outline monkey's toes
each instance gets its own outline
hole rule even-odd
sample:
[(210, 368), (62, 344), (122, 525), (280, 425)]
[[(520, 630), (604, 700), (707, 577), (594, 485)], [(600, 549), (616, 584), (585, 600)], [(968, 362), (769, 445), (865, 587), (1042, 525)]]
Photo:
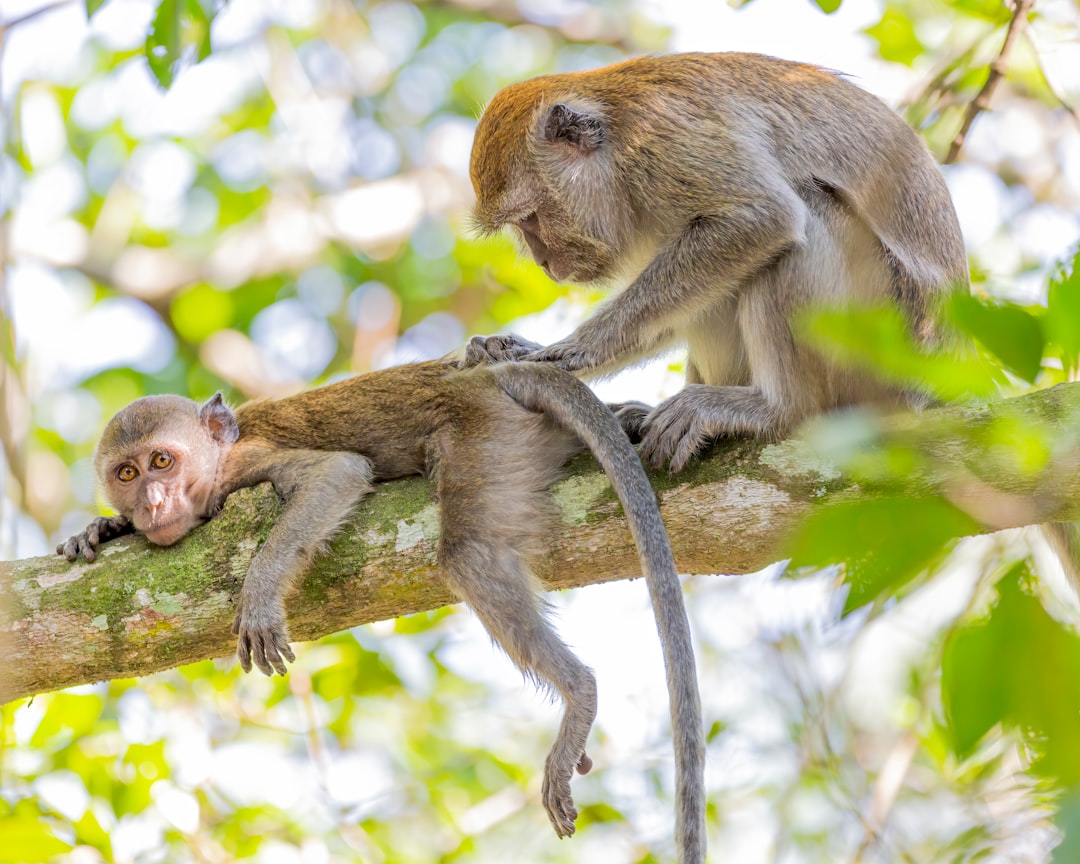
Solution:
[(579, 813), (574, 805), (570, 787), (570, 779), (574, 770), (568, 766), (566, 770), (552, 770), (550, 765), (545, 771), (542, 787), (542, 798), (545, 809), (557, 835), (561, 838), (572, 836), (575, 831), (575, 821)]

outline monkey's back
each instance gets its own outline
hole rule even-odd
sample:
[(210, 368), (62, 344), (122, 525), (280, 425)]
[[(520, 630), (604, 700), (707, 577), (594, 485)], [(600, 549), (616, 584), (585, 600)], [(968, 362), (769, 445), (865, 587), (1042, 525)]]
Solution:
[(243, 404), (235, 412), (243, 441), (261, 440), (285, 448), (356, 452), (372, 460), (376, 480), (427, 473), (432, 437), (447, 428), (465, 437), (490, 437), (491, 431), (508, 422), (507, 406), (528, 414), (500, 389), (489, 368), (480, 367), (460, 371), (452, 364), (441, 360), (402, 365), (367, 373), (276, 400), (262, 400)]
[(827, 190), (869, 225), (894, 260), (918, 282), (938, 286), (967, 282), (966, 256), (950, 195), (934, 160), (918, 135), (885, 102), (835, 73), (815, 66), (752, 53), (691, 53), (633, 58), (601, 69), (536, 77), (500, 90), (482, 116), (475, 135), (471, 173), (481, 204), (503, 198), (528, 160), (536, 137), (533, 126), (542, 109), (561, 101), (597, 106), (611, 139), (605, 145), (617, 169), (611, 172), (615, 184), (662, 237), (675, 225), (715, 212), (732, 182), (753, 185), (753, 178), (738, 179), (747, 165), (773, 166), (796, 192), (812, 187)]

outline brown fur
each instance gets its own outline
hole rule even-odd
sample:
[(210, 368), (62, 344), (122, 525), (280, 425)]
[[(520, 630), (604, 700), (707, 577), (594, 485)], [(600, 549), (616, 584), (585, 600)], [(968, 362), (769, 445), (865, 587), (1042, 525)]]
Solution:
[(704, 863), (704, 743), (692, 645), (678, 575), (654, 496), (639, 460), (614, 416), (577, 379), (552, 367), (512, 364), (459, 371), (446, 362), (429, 362), (371, 373), (289, 397), (245, 404), (233, 415), (217, 396), (203, 406), (177, 396), (141, 398), (117, 414), (105, 430), (94, 461), (107, 496), (121, 515), (96, 521), (56, 550), (70, 559), (93, 558), (95, 545), (134, 529), (167, 546), (217, 512), (228, 493), (269, 480), (286, 501), (286, 509), (255, 557), (243, 584), (235, 626), (241, 666), (286, 674), (285, 661), (294, 659), (286, 631), (284, 597), (292, 584), (375, 481), (424, 472), (436, 481), (441, 523), (438, 559), (448, 586), (477, 613), (489, 633), (527, 676), (559, 693), (566, 707), (558, 735), (546, 762), (542, 800), (559, 837), (572, 835), (577, 814), (570, 791), (570, 777), (591, 767), (584, 748), (596, 711), (595, 678), (549, 626), (528, 566), (558, 524), (549, 489), (568, 457), (587, 445), (607, 472), (627, 514), (654, 605), (668, 674), (679, 802), (675, 831), (683, 862)]
[(533, 256), (553, 278), (589, 281), (628, 277), (631, 283), (567, 338), (543, 349), (510, 337), (475, 337), (462, 365), (509, 359), (547, 361), (573, 372), (602, 375), (681, 341), (689, 347), (689, 387), (646, 415), (628, 421), (641, 431), (643, 457), (678, 471), (710, 438), (732, 435), (782, 436), (807, 417), (840, 406), (871, 401), (893, 404), (920, 400), (832, 362), (794, 338), (792, 314), (809, 305), (894, 303), (904, 311), (918, 340), (935, 339), (934, 307), (949, 288), (967, 284), (966, 257), (956, 217), (942, 176), (918, 136), (882, 102), (830, 71), (760, 55), (732, 53), (641, 57), (600, 69), (538, 77), (498, 92), (478, 123), (471, 162), (476, 224), (484, 233), (514, 226)]

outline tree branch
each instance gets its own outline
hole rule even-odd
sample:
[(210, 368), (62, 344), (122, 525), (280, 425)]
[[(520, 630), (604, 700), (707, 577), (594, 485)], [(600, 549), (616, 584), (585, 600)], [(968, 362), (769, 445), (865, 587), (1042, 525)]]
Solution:
[[(994, 437), (979, 434), (1000, 418), (1064, 429), (1075, 428), (1080, 412), (1080, 384), (1070, 384), (977, 408), (953, 407), (887, 419), (888, 436), (918, 443), (924, 465), (887, 487), (842, 475), (799, 439), (770, 445), (749, 441), (724, 442), (678, 477), (653, 477), (681, 572), (740, 573), (758, 569), (782, 556), (782, 540), (809, 508), (886, 493), (911, 495), (944, 494), (993, 529), (1069, 517), (1080, 507), (1080, 473), (1075, 465), (1056, 464), (1038, 476), (995, 454)], [(94, 564), (69, 564), (58, 556), (0, 563), (0, 654), (5, 660), (0, 685), (0, 703), (39, 692), (102, 679), (136, 676), (232, 652), (234, 601), (251, 560), (281, 508), (269, 486), (232, 495), (222, 515), (169, 549), (156, 548), (137, 537), (105, 544)], [(455, 601), (436, 575), (437, 520), (429, 483), (418, 478), (382, 484), (314, 565), (288, 606), (291, 634), (295, 640), (309, 640), (356, 625), (439, 607)], [(548, 589), (579, 586), (640, 576), (636, 552), (608, 481), (590, 458), (579, 458), (555, 491), (563, 517), (562, 530), (538, 572)]]
[(954, 139), (944, 160), (944, 164), (951, 164), (955, 162), (965, 142), (968, 133), (978, 114), (990, 107), (993, 95), (1007, 69), (1008, 57), (1015, 42), (1027, 24), (1027, 18), (1035, 0), (1015, 0), (1013, 15), (1008, 26), (1003, 44), (997, 57), (991, 62), (987, 80), (965, 113), (961, 128)]

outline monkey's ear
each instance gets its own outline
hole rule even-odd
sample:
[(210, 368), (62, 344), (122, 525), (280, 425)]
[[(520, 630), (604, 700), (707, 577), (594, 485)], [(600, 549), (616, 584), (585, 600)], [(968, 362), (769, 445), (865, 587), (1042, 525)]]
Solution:
[(210, 433), (213, 439), (221, 443), (235, 443), (239, 437), (239, 428), (235, 417), (233, 413), (224, 402), (219, 391), (201, 407), (199, 411), (200, 420)]
[(607, 135), (602, 118), (593, 113), (577, 110), (564, 103), (556, 103), (547, 110), (541, 127), (544, 140), (549, 143), (562, 143), (572, 146), (582, 153), (590, 153), (598, 149), (605, 143)]

